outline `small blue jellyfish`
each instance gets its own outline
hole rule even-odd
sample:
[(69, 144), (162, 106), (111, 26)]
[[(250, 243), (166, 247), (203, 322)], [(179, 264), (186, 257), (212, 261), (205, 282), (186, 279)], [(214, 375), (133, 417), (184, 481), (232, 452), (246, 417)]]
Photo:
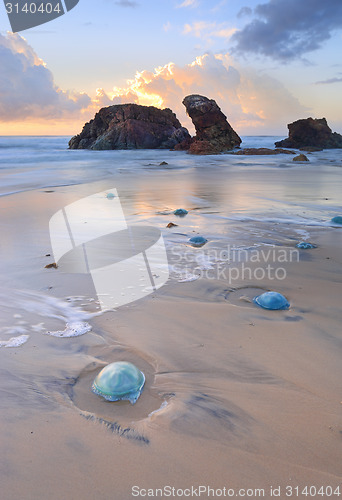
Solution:
[(114, 194), (110, 192), (111, 193), (109, 193), (106, 195), (107, 199), (111, 200), (115, 198), (115, 195)]
[(311, 243), (307, 242), (300, 242), (296, 244), (296, 247), (300, 249), (312, 249), (317, 248), (317, 246)]
[(331, 222), (335, 224), (342, 225), (342, 216), (336, 216), (332, 218), (331, 221)]
[(274, 310), (280, 310), (289, 309), (290, 305), (286, 298), (281, 294), (277, 292), (269, 291), (271, 292), (266, 292), (260, 295), (253, 298), (253, 302), (259, 306), (265, 309)]
[(136, 366), (128, 362), (114, 362), (103, 368), (96, 377), (92, 385), (92, 391), (96, 394), (104, 398), (109, 401), (128, 400), (133, 404), (136, 402), (140, 395), (145, 382), (145, 376)]
[(208, 240), (206, 239), (202, 236), (194, 236), (189, 239), (189, 243), (194, 247), (201, 247), (206, 244)]
[(177, 209), (173, 212), (175, 216), (176, 215), (182, 217), (188, 214), (188, 211), (186, 209), (180, 208), (178, 209)]

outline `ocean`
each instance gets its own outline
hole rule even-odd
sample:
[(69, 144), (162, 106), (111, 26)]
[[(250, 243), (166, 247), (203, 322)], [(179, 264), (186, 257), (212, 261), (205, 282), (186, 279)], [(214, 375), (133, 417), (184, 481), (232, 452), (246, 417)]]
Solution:
[[(238, 173), (247, 177), (249, 170), (260, 171), (260, 179), (276, 169), (286, 171), (285, 176), (290, 175), (291, 169), (301, 169), (305, 178), (305, 164), (296, 165), (292, 161), (292, 155), (252, 156), (236, 156), (227, 154), (204, 156), (189, 155), (184, 152), (175, 152), (163, 150), (94, 151), (68, 149), (68, 137), (1, 136), (0, 141), (0, 196), (7, 196), (16, 193), (38, 189), (46, 189), (62, 186), (82, 185), (98, 181), (110, 182), (114, 179), (121, 179), (126, 176), (130, 181), (137, 173), (147, 180), (159, 176), (172, 176), (171, 171), (176, 171), (179, 179), (197, 172), (207, 173), (211, 176), (224, 171)], [(313, 186), (308, 175), (301, 186), (293, 186), (292, 193), (285, 193), (282, 189), (277, 193), (268, 192), (270, 198), (266, 202), (285, 203), (287, 207), (286, 211), (279, 209), (278, 213), (272, 209), (273, 216), (283, 219), (288, 215), (290, 219), (293, 215), (291, 207), (295, 206), (294, 210), (297, 214), (305, 211), (304, 222), (312, 216), (310, 223), (319, 224), (339, 213), (341, 206), (335, 202), (339, 197), (339, 181), (342, 164), (342, 150), (326, 150), (309, 154), (310, 166), (314, 166), (320, 179), (319, 183)], [(274, 148), (274, 143), (282, 138), (277, 136), (242, 136), (242, 148)], [(253, 211), (253, 207), (249, 204), (248, 209), (250, 215)], [(326, 202), (334, 198), (334, 204)], [(255, 209), (261, 205), (256, 202)], [(159, 165), (164, 161), (168, 165)]]

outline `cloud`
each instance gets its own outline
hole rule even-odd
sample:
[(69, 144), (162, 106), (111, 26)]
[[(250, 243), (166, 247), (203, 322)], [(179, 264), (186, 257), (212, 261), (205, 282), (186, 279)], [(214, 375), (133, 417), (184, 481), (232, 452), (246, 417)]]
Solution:
[(252, 15), (253, 10), (249, 7), (242, 7), (238, 13), (237, 16), (239, 18), (246, 16), (248, 16)]
[(342, 78), (340, 78), (334, 77), (336, 78), (325, 79), (327, 80), (319, 81), (315, 82), (316, 85), (323, 84), (330, 84), (342, 82)]
[(162, 108), (169, 107), (175, 112), (182, 123), (193, 131), (191, 120), (187, 117), (182, 101), (186, 95), (198, 93), (216, 100), (232, 125), (239, 133), (252, 133), (256, 130), (260, 133), (274, 133), (275, 129), (282, 132), (286, 123), (292, 121), (308, 111), (288, 92), (280, 82), (266, 75), (261, 75), (249, 69), (238, 69), (232, 62), (229, 54), (206, 54), (195, 59), (192, 63), (182, 66), (172, 63), (156, 68), (153, 72), (144, 70), (135, 74), (135, 78), (127, 82), (127, 86), (123, 88), (115, 88), (110, 92), (106, 92), (102, 89), (98, 90), (97, 102), (99, 106), (103, 106), (115, 103), (133, 102), (145, 105), (152, 105)]
[(181, 4), (177, 5), (177, 8), (196, 7), (198, 6), (198, 0), (184, 0)]
[(221, 0), (220, 2), (211, 8), (211, 12), (215, 13), (219, 11), (220, 9), (226, 5), (228, 0)]
[(134, 8), (139, 6), (139, 4), (137, 2), (129, 0), (119, 0), (115, 2), (116, 5), (127, 8)]
[(169, 32), (172, 28), (172, 23), (171, 25), (170, 21), (169, 21), (163, 25), (163, 29), (165, 32)]
[(183, 31), (184, 36), (190, 34), (198, 38), (211, 42), (213, 38), (222, 38), (227, 39), (231, 37), (235, 33), (236, 29), (230, 27), (225, 23), (221, 23), (202, 21), (196, 21), (191, 24), (185, 24)]
[(245, 68), (238, 68), (228, 54), (204, 54), (185, 66), (180, 66), (170, 62), (151, 71), (144, 70), (137, 72), (124, 88), (114, 87), (110, 92), (99, 88), (93, 100), (86, 94), (61, 90), (55, 83), (51, 72), (24, 39), (19, 34), (10, 34), (5, 37), (0, 34), (0, 122), (7, 123), (9, 129), (16, 122), (20, 125), (23, 121), (39, 123), (50, 120), (52, 130), (54, 125), (61, 123), (83, 122), (89, 120), (100, 107), (133, 102), (144, 105), (152, 105), (162, 108), (169, 107), (175, 112), (182, 123), (193, 131), (191, 120), (187, 116), (182, 101), (186, 95), (197, 93), (215, 99), (234, 128), (240, 133), (272, 133), (276, 129), (281, 131), (285, 124), (296, 119), (308, 111), (277, 80)]
[(253, 53), (268, 56), (281, 61), (291, 60), (300, 57), (309, 52), (319, 49), (325, 41), (329, 39), (334, 31), (342, 28), (342, 0), (269, 0), (268, 3), (259, 4), (254, 10), (255, 18), (241, 30), (233, 35), (232, 39), (236, 44), (234, 51), (239, 54)]
[(54, 82), (53, 76), (44, 63), (35, 53), (23, 37), (17, 34), (10, 34), (6, 36), (0, 35), (0, 121), (7, 122), (28, 118), (61, 119), (66, 117), (70, 118), (78, 116), (92, 103), (89, 96), (83, 93), (66, 91), (59, 89)]

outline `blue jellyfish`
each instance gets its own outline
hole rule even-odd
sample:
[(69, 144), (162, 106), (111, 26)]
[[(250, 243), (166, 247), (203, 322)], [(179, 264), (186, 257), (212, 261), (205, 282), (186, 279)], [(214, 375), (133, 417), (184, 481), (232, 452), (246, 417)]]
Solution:
[(93, 392), (109, 401), (128, 400), (133, 404), (136, 402), (140, 395), (145, 382), (145, 376), (136, 366), (128, 362), (114, 362), (104, 367), (95, 378), (92, 387)]
[(317, 246), (311, 243), (307, 242), (300, 242), (296, 244), (296, 247), (300, 249), (312, 249), (317, 248)]
[(336, 216), (332, 218), (331, 221), (331, 222), (335, 224), (342, 225), (342, 216)]
[(182, 217), (188, 214), (188, 211), (186, 209), (180, 208), (178, 209), (177, 209), (173, 212), (175, 216), (176, 215)]
[(115, 198), (115, 195), (114, 194), (110, 192), (111, 193), (109, 193), (106, 195), (107, 199), (111, 200)]
[(281, 310), (288, 309), (290, 305), (286, 298), (281, 294), (277, 292), (269, 291), (271, 292), (266, 292), (260, 295), (253, 298), (253, 302), (259, 306), (265, 309), (274, 310)]
[(208, 240), (206, 239), (202, 236), (194, 236), (189, 239), (189, 243), (194, 247), (202, 247)]

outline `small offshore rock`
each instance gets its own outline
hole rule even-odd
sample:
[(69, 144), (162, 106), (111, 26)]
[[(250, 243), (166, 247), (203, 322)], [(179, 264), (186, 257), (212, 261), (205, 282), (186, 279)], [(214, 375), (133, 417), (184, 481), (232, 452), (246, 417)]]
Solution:
[(57, 269), (58, 267), (58, 266), (55, 262), (53, 263), (52, 263), (45, 265), (45, 268), (50, 269), (50, 268), (54, 268)]
[(293, 161), (298, 162), (309, 162), (309, 159), (303, 154), (301, 154), (293, 158)]
[(279, 148), (275, 149), (263, 148), (246, 148), (244, 149), (240, 149), (242, 150), (232, 152), (231, 154), (238, 155), (267, 155), (286, 154), (295, 154), (295, 151), (293, 151), (286, 149)]
[(207, 155), (218, 154), (222, 153), (222, 149), (211, 143), (207, 140), (194, 140), (191, 144), (190, 148), (189, 148), (188, 152), (195, 155)]
[(168, 165), (168, 163), (164, 161), (162, 161), (159, 165), (159, 166), (163, 166)]
[(307, 147), (302, 147), (301, 146), (300, 151), (312, 152), (316, 152), (323, 151), (323, 148), (311, 146), (305, 146)]

